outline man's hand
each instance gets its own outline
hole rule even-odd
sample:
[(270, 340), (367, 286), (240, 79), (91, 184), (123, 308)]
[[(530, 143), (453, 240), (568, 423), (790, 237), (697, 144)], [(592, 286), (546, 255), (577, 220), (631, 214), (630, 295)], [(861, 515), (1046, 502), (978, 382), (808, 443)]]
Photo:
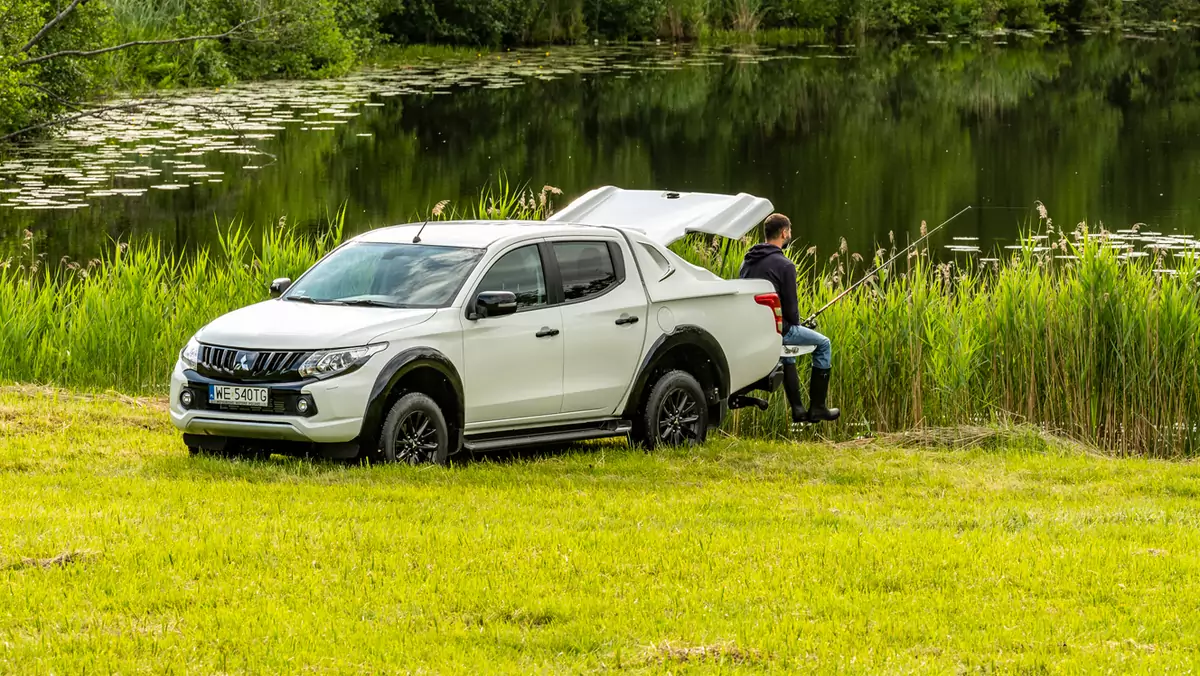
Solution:
[(802, 321), (801, 326), (811, 330), (817, 330), (817, 322), (815, 317), (811, 317)]

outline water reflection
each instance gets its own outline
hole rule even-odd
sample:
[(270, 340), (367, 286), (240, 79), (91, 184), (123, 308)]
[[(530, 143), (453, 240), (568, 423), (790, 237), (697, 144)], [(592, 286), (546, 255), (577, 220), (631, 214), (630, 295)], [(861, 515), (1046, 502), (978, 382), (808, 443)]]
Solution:
[(916, 44), (708, 52), (673, 48), (575, 49), (512, 53), (450, 68), (402, 70), (318, 83), (265, 83), (187, 95), (193, 107), (155, 107), (75, 129), (66, 137), (0, 162), (0, 254), (15, 254), (24, 229), (34, 230), (36, 248), (50, 256), (93, 257), (111, 239), (150, 235), (177, 249), (215, 242), (215, 224), (237, 218), (267, 226), (284, 214), (298, 227), (320, 228), (340, 203), (347, 203), (351, 230), (413, 219), (440, 199), (469, 200), (496, 175), (562, 187), (568, 199), (598, 184), (714, 191), (745, 191), (766, 196), (793, 218), (798, 243), (831, 253), (844, 236), (852, 250), (869, 251), (895, 231), (899, 239), (972, 203), (977, 208), (938, 236), (936, 246), (988, 252), (1012, 243), (1019, 226), (1032, 221), (1034, 200), (1042, 200), (1060, 224), (1086, 219), (1116, 230), (1143, 222), (1142, 231), (1200, 235), (1200, 55), (1186, 36), (1149, 40), (1102, 36), (1072, 40), (1039, 35), (933, 39)]

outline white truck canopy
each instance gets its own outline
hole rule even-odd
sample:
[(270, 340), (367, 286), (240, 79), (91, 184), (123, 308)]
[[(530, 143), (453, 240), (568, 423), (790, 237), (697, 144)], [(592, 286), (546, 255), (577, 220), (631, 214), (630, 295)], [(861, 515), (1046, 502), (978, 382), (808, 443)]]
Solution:
[(712, 234), (738, 240), (774, 210), (770, 200), (743, 193), (729, 195), (648, 190), (626, 190), (607, 185), (590, 191), (547, 219), (563, 223), (618, 227), (642, 232), (650, 239), (665, 246), (692, 232)]

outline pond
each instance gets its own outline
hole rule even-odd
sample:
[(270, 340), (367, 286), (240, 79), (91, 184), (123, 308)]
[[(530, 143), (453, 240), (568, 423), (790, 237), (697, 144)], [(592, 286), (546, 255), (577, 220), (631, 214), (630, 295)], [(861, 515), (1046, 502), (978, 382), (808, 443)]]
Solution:
[(172, 95), (173, 105), (153, 105), (74, 124), (57, 137), (0, 157), (0, 258), (29, 254), (21, 245), (30, 230), (33, 250), (49, 259), (96, 257), (115, 240), (149, 237), (176, 251), (214, 244), (219, 226), (237, 219), (265, 228), (285, 217), (291, 227), (321, 229), (342, 204), (352, 231), (416, 219), (441, 199), (467, 203), (498, 178), (562, 188), (560, 204), (596, 185), (762, 194), (793, 219), (797, 243), (831, 254), (845, 237), (851, 250), (867, 253), (893, 233), (903, 239), (971, 204), (977, 207), (938, 235), (937, 250), (952, 256), (954, 246), (991, 250), (1011, 243), (1021, 228), (1036, 223), (1035, 201), (1043, 201), (1058, 226), (1071, 227), (1078, 221), (1181, 235), (1200, 234), (1200, 56), (1190, 35), (1144, 32), (1103, 35), (1009, 33), (928, 37), (913, 43), (769, 48), (706, 48), (665, 45), (555, 48), (484, 54), (469, 62), (367, 71), (336, 81), (255, 83)]

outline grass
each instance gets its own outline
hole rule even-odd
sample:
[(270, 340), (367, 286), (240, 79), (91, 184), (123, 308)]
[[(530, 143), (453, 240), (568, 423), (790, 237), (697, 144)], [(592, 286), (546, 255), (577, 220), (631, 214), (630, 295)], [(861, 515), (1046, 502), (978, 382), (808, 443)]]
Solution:
[(1190, 463), (1104, 458), (1031, 434), (1000, 435), (966, 450), (874, 444), (841, 446), (723, 439), (696, 450), (648, 454), (618, 446), (593, 445), (558, 456), (505, 458), (453, 468), (357, 467), (283, 459), (254, 463), (188, 457), (158, 400), (21, 387), (0, 389), (0, 670), (7, 673), (151, 672), (156, 673), (432, 672), (489, 673), (852, 671), (857, 673), (1080, 672), (1162, 673), (1194, 664), (1200, 633), (1200, 537), (1194, 500), (1200, 492), (1200, 467)]
[[(847, 440), (865, 431), (882, 432), (949, 426), (1027, 422), (1117, 453), (1173, 457), (1197, 455), (1200, 414), (1200, 295), (1195, 292), (1200, 266), (1196, 258), (1181, 259), (1170, 272), (1163, 272), (1165, 254), (1123, 260), (1127, 245), (1081, 227), (1075, 233), (1051, 232), (1053, 240), (1026, 240), (1027, 247), (993, 263), (933, 264), (926, 249), (880, 273), (821, 317), (821, 330), (833, 339), (835, 375), (830, 402), (844, 411), (841, 421), (809, 433)], [(108, 259), (85, 265), (46, 266), (29, 242), (24, 254), (0, 270), (0, 379), (93, 389), (113, 388), (131, 394), (161, 392), (180, 348), (197, 329), (223, 313), (265, 298), (271, 278), (296, 276), (342, 239), (343, 221), (336, 216), (324, 236), (309, 240), (286, 228), (267, 228), (255, 244), (244, 229), (230, 228), (216, 251), (183, 258), (149, 243), (116, 246)], [(891, 251), (861, 257), (843, 248), (827, 258), (798, 248), (792, 252), (801, 272), (801, 314), (822, 305)], [(552, 207), (553, 187), (535, 191), (502, 180), (470, 204), (440, 204), (429, 213), (436, 218), (542, 218)], [(749, 243), (693, 237), (675, 246), (682, 256), (725, 277), (734, 277)], [(790, 432), (782, 405), (764, 413), (742, 410), (730, 419), (726, 429), (740, 436), (779, 437)], [(1040, 227), (1052, 230), (1047, 216)]]

